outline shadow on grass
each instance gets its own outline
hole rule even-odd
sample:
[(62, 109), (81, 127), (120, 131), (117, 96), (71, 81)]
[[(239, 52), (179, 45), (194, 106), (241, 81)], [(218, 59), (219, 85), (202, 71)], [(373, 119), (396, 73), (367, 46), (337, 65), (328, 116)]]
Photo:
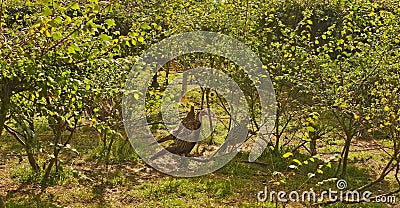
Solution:
[(15, 202), (6, 202), (6, 207), (9, 208), (24, 208), (28, 207), (53, 208), (60, 207), (50, 202), (46, 199), (47, 200), (43, 200), (39, 197), (41, 196), (29, 196), (23, 200)]
[(27, 183), (23, 183), (19, 185), (17, 189), (8, 191), (7, 194), (4, 199), (5, 199), (5, 203), (7, 208), (15, 208), (19, 207), (23, 208), (28, 207), (60, 207), (53, 203), (53, 197), (55, 196), (50, 195), (44, 198), (41, 189), (42, 188), (38, 185)]
[[(41, 188), (32, 183), (24, 183), (16, 190), (10, 192), (5, 199), (7, 207), (57, 207), (57, 202), (64, 206), (69, 206), (69, 202), (73, 203), (73, 200), (81, 201), (86, 206), (104, 207), (119, 206), (135, 207), (170, 206), (181, 206), (186, 207), (192, 204), (196, 207), (227, 206), (258, 207), (262, 206), (267, 207), (272, 204), (264, 204), (257, 201), (257, 193), (264, 189), (264, 185), (271, 185), (274, 173), (281, 172), (286, 175), (285, 183), (276, 187), (278, 190), (289, 191), (295, 190), (300, 191), (312, 188), (318, 193), (329, 188), (336, 189), (336, 182), (332, 181), (321, 184), (317, 183), (335, 176), (336, 164), (332, 163), (332, 168), (325, 167), (321, 169), (323, 173), (317, 173), (318, 166), (325, 162), (316, 158), (312, 163), (307, 155), (297, 153), (292, 157), (284, 158), (280, 155), (275, 155), (267, 152), (255, 163), (247, 163), (247, 154), (239, 153), (235, 158), (222, 168), (215, 172), (204, 176), (192, 178), (175, 178), (160, 173), (142, 164), (119, 164), (92, 166), (87, 160), (81, 170), (89, 179), (71, 179), (80, 181), (77, 185), (65, 184), (58, 184), (51, 188), (71, 185), (72, 192), (56, 192), (55, 196), (50, 193), (35, 193)], [(351, 164), (348, 171), (348, 177), (344, 179), (348, 182), (348, 189), (356, 188), (370, 182), (374, 176), (369, 175), (369, 172), (361, 167), (357, 167)], [(379, 194), (379, 190), (389, 190), (390, 182), (384, 181), (369, 189), (375, 194)], [(78, 189), (78, 185), (84, 186), (88, 196), (74, 195), (74, 189)], [(289, 165), (297, 164), (293, 160), (294, 158), (302, 162), (309, 160), (308, 164), (298, 165), (298, 169), (290, 169)], [(367, 204), (350, 205), (354, 207), (382, 207), (380, 204)], [(67, 200), (60, 202), (57, 198), (63, 195), (69, 195)], [(345, 207), (350, 206), (337, 203), (327, 207)], [(113, 189), (119, 189), (118, 194), (109, 192)], [(316, 175), (309, 180), (308, 174), (312, 173)]]

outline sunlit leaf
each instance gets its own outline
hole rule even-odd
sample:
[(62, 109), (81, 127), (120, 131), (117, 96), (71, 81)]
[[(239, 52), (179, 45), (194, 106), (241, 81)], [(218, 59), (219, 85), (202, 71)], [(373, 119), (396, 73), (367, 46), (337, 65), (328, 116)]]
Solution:
[(286, 153), (281, 157), (286, 158), (287, 158), (294, 155), (292, 154), (294, 153), (288, 152)]

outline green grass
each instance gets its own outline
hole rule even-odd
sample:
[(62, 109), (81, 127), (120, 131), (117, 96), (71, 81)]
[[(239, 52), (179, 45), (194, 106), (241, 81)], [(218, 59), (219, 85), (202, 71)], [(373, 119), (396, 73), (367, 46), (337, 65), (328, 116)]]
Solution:
[[(97, 172), (93, 171), (86, 174), (89, 179), (70, 180), (66, 183), (57, 183), (50, 186), (43, 194), (27, 196), (18, 191), (11, 197), (7, 199), (7, 206), (12, 207), (23, 207), (29, 204), (39, 207), (53, 207), (57, 205), (75, 207), (164, 207), (228, 207), (232, 206), (251, 207), (275, 207), (270, 203), (257, 202), (256, 194), (263, 189), (265, 184), (271, 180), (271, 173), (275, 170), (265, 157), (260, 161), (267, 165), (254, 164), (243, 162), (247, 158), (247, 154), (239, 154), (235, 159), (219, 170), (211, 174), (193, 178), (178, 178), (163, 175), (143, 166), (143, 170), (134, 174), (129, 170), (110, 165), (108, 172), (102, 164)], [(284, 184), (275, 188), (279, 190), (294, 190), (300, 186), (302, 191), (314, 186), (316, 191), (335, 187), (335, 182), (324, 183), (319, 189), (314, 184), (328, 177), (332, 172), (328, 169), (324, 169), (325, 173), (310, 180), (301, 172), (312, 172), (317, 164), (311, 164), (300, 168), (295, 175), (288, 175)], [(351, 166), (348, 182), (350, 187), (363, 184), (368, 177), (365, 173)], [(18, 175), (16, 184), (34, 184), (37, 182), (30, 178), (30, 174), (22, 174), (26, 169), (18, 168), (14, 171)], [(272, 156), (277, 160), (275, 168), (281, 168), (290, 163), (288, 159), (278, 161), (278, 156)], [(371, 203), (362, 205), (366, 207), (384, 207), (381, 205)], [(346, 205), (334, 204), (327, 207), (346, 207)], [(308, 158), (304, 154), (296, 158)]]
[[(317, 192), (336, 187), (336, 182), (332, 181), (317, 185), (320, 182), (333, 177), (336, 169), (336, 165), (334, 161), (331, 168), (326, 167), (322, 168), (323, 174), (316, 173), (317, 167), (325, 162), (317, 159), (311, 162), (308, 155), (303, 151), (295, 153), (293, 157), (285, 158), (266, 150), (257, 163), (248, 163), (248, 153), (240, 153), (231, 161), (219, 170), (201, 177), (187, 178), (179, 178), (167, 176), (158, 172), (142, 163), (130, 145), (122, 140), (117, 140), (108, 163), (93, 156), (101, 150), (96, 136), (92, 131), (80, 132), (79, 139), (75, 138), (71, 145), (80, 152), (79, 157), (71, 153), (63, 154), (62, 159), (69, 162), (62, 163), (63, 169), (57, 177), (52, 178), (52, 183), (42, 192), (39, 185), (42, 173), (36, 174), (31, 171), (26, 159), (19, 163), (18, 155), (24, 153), (21, 148), (11, 137), (6, 137), (0, 142), (2, 151), (12, 151), (17, 154), (5, 154), (5, 171), (1, 173), (0, 187), (9, 187), (8, 194), (5, 198), (8, 207), (55, 207), (59, 206), (78, 207), (275, 207), (275, 203), (257, 202), (257, 192), (264, 190), (265, 184), (276, 190), (290, 191), (294, 190), (303, 191), (312, 188)], [(382, 165), (380, 158), (386, 158), (382, 152), (357, 152), (351, 151), (348, 175), (346, 179), (349, 188), (354, 188), (367, 183), (376, 177), (375, 172), (368, 171), (372, 165)], [(395, 179), (391, 174), (387, 180), (370, 188), (371, 191), (394, 189)], [(351, 205), (336, 203), (323, 207), (385, 207), (385, 204), (371, 203), (366, 203)], [(329, 146), (322, 146), (318, 150), (324, 157), (324, 152), (340, 149), (341, 140), (335, 143)], [(273, 185), (275, 171), (282, 172), (285, 184)], [(304, 164), (295, 169), (288, 168), (289, 165), (296, 164), (292, 159), (297, 159), (302, 162), (308, 160), (309, 164)], [(308, 173), (315, 173), (315, 177), (308, 179)], [(303, 206), (296, 203), (289, 203), (293, 207)], [(358, 146), (351, 149), (358, 150)], [(281, 203), (277, 207), (284, 207)]]

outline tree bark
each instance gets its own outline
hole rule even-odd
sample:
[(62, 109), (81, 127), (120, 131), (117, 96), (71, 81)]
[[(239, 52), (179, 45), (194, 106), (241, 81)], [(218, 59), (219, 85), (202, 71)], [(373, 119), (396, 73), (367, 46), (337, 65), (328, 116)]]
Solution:
[[(28, 159), (29, 162), (35, 172), (39, 172), (40, 170), (40, 168), (37, 162), (37, 159), (35, 158), (34, 151), (31, 146), (31, 143), (32, 145), (34, 141), (33, 135), (26, 134), (26, 138), (25, 147), (24, 147), (27, 153)], [(30, 121), (29, 124), (29, 128), (34, 132), (35, 130), (33, 121)]]
[(24, 147), (27, 153), (28, 161), (32, 168), (35, 172), (39, 172), (40, 170), (40, 168), (34, 155), (34, 153), (32, 149), (28, 143), (27, 142), (25, 147)]
[(350, 147), (351, 142), (353, 135), (347, 134), (346, 136), (346, 140), (344, 148), (343, 161), (343, 163), (341, 175), (342, 179), (344, 177), (346, 177), (347, 173), (348, 158)]
[(0, 208), (6, 208), (5, 204), (2, 197), (0, 195)]
[(32, 144), (33, 140), (29, 135), (25, 134), (24, 136), (20, 136), (20, 134), (11, 128), (6, 125), (4, 125), (4, 128), (13, 136), (14, 136), (17, 141), (22, 145), (26, 152), (27, 153), (28, 161), (34, 171), (37, 172), (41, 169), (40, 168), (34, 155), (34, 152), (30, 144)]
[(315, 133), (315, 131), (313, 135), (312, 133), (310, 144), (310, 148), (311, 156), (313, 156), (317, 155), (317, 138)]
[(8, 94), (4, 94), (6, 95), (1, 96), (1, 100), (0, 115), (0, 136), (1, 136), (4, 129), (4, 127), (8, 111), (10, 102), (10, 98)]
[(274, 152), (277, 153), (279, 152), (280, 134), (279, 132), (280, 132), (279, 128), (280, 116), (280, 105), (281, 104), (277, 103), (277, 108), (275, 122), (275, 137), (276, 139), (274, 147)]
[(60, 147), (57, 145), (60, 143), (62, 135), (62, 128), (64, 124), (63, 124), (61, 119), (56, 119), (52, 120), (50, 117), (49, 122), (49, 124), (53, 131), (54, 137), (54, 142), (53, 140), (55, 147), (54, 145), (53, 156), (54, 156), (50, 161), (48, 165), (45, 170), (45, 173), (42, 180), (42, 184), (45, 184), (47, 181), (50, 175), (52, 168), (56, 163), (58, 159), (58, 155), (60, 151)]

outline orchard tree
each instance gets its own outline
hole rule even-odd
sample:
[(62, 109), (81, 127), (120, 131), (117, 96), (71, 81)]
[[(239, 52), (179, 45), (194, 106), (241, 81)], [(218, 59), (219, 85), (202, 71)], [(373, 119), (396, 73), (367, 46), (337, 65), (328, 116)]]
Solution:
[[(68, 147), (71, 139), (78, 123), (84, 114), (85, 105), (84, 98), (90, 96), (93, 77), (92, 73), (99, 60), (112, 59), (120, 53), (120, 43), (133, 42), (129, 36), (121, 36), (118, 31), (111, 31), (116, 22), (112, 19), (100, 19), (119, 5), (117, 4), (93, 1), (84, 4), (49, 1), (43, 1), (34, 5), (29, 3), (23, 6), (22, 13), (11, 13), (3, 12), (1, 24), (3, 43), (1, 52), (1, 63), (2, 71), (0, 79), (1, 109), (0, 131), (2, 132), (4, 128), (23, 145), (28, 155), (28, 159), (34, 171), (40, 171), (32, 146), (37, 144), (35, 133), (35, 121), (40, 117), (47, 119), (54, 135), (51, 144), (53, 150), (48, 153), (51, 159), (44, 163), (45, 173), (44, 182), (48, 177), (53, 166), (57, 166), (58, 156), (62, 149)], [(65, 135), (64, 131), (70, 131), (69, 136)]]

